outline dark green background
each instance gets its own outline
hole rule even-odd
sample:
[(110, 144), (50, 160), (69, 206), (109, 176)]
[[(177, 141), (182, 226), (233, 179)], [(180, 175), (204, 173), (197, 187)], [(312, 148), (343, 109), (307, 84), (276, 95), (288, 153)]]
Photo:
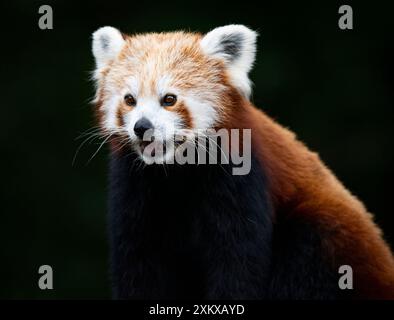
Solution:
[[(85, 165), (98, 146), (94, 144), (82, 148), (73, 167), (72, 160), (80, 141), (74, 140), (79, 134), (93, 125), (91, 107), (88, 102), (94, 94), (93, 85), (88, 78), (93, 66), (90, 34), (100, 26), (112, 25), (127, 33), (184, 29), (205, 32), (217, 26), (232, 23), (246, 24), (259, 32), (257, 63), (251, 75), (255, 85), (253, 101), (282, 124), (293, 129), (306, 144), (318, 152), (350, 190), (362, 199), (384, 231), (388, 241), (394, 245), (394, 215), (392, 207), (393, 150), (392, 146), (394, 54), (393, 31), (394, 6), (377, 1), (353, 4), (354, 16), (354, 31), (342, 31), (337, 26), (339, 5), (350, 2), (333, 2), (329, 5), (296, 1), (276, 4), (255, 4), (240, 0), (236, 3), (211, 1), (154, 2), (131, 1), (14, 1), (2, 4), (1, 66), (1, 184), (0, 257), (1, 267), (0, 298), (109, 298), (110, 294), (107, 272), (106, 205), (107, 150), (103, 149), (93, 161)], [(48, 264), (54, 268), (54, 291), (42, 291), (37, 288), (38, 266)], [(41, 31), (38, 27), (38, 7), (43, 4), (51, 4), (54, 12), (54, 30)]]

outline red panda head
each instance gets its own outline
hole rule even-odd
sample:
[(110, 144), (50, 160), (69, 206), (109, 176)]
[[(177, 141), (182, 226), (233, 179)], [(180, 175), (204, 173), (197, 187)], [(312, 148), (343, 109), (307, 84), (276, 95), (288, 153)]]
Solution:
[(142, 135), (148, 130), (152, 131), (155, 141), (165, 141), (172, 138), (176, 132), (187, 129), (191, 130), (223, 127), (227, 119), (237, 112), (237, 103), (248, 98), (251, 91), (251, 85), (248, 75), (255, 58), (256, 33), (243, 25), (230, 25), (214, 29), (205, 35), (181, 32), (165, 33), (156, 33), (128, 36), (111, 27), (100, 28), (93, 35), (93, 51), (96, 61), (94, 76), (97, 86), (97, 90), (95, 99), (99, 124), (104, 133), (125, 139), (130, 142), (135, 151), (141, 154), (142, 146)]

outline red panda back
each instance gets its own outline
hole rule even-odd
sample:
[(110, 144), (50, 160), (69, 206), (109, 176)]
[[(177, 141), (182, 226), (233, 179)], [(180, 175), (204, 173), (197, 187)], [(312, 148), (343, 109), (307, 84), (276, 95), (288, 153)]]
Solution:
[(293, 133), (276, 123), (265, 114), (250, 104), (246, 104), (244, 118), (245, 126), (251, 126), (253, 133), (253, 150), (264, 168), (270, 184), (272, 200), (276, 209), (276, 213), (284, 216), (289, 219), (302, 219), (314, 226), (324, 235), (323, 241), (324, 249), (322, 253), (337, 270), (342, 265), (350, 265), (354, 270), (354, 283), (360, 297), (371, 298), (394, 299), (394, 257), (389, 247), (383, 239), (381, 230), (373, 221), (373, 217), (359, 200), (347, 190), (329, 169), (325, 166), (316, 153), (310, 151), (304, 144), (297, 140)]

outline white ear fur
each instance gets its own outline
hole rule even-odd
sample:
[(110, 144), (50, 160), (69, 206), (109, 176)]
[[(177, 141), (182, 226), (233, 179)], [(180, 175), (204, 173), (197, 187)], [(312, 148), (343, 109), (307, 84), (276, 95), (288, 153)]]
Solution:
[(213, 29), (202, 38), (201, 43), (201, 47), (206, 54), (216, 57), (225, 61), (229, 71), (233, 85), (237, 87), (247, 98), (251, 92), (251, 83), (248, 77), (248, 73), (252, 68), (255, 58), (257, 33), (242, 25), (228, 25)]
[(97, 69), (99, 69), (106, 65), (107, 63), (116, 58), (125, 43), (125, 41), (120, 31), (112, 27), (105, 26), (101, 28), (94, 32), (92, 38), (93, 38), (92, 49), (96, 62)]

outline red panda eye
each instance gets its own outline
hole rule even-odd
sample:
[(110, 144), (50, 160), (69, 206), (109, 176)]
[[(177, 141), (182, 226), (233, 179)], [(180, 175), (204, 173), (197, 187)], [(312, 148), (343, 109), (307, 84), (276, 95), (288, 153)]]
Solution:
[(125, 95), (124, 99), (125, 103), (129, 106), (134, 106), (136, 105), (136, 101), (132, 95), (130, 94), (126, 94), (128, 95)]
[(169, 94), (165, 95), (162, 99), (162, 106), (172, 106), (176, 103), (177, 99), (175, 95), (171, 94)]

